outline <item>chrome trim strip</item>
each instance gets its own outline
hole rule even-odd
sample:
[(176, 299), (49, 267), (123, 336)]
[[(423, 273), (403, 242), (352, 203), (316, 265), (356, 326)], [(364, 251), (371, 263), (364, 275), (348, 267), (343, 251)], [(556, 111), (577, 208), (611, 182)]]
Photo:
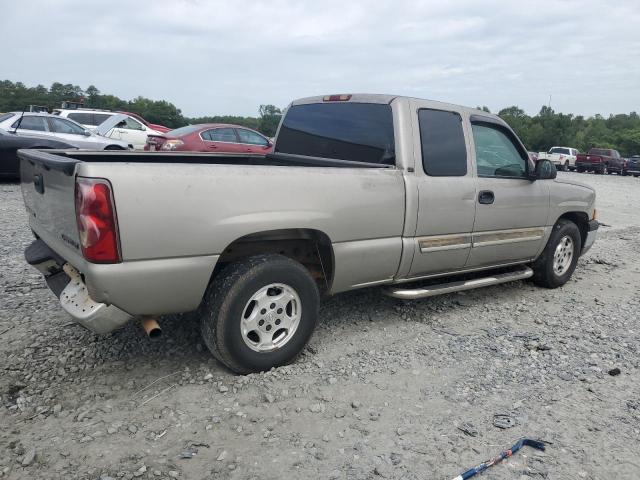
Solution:
[(451, 234), (449, 235), (440, 235), (418, 238), (418, 244), (421, 252), (423, 253), (435, 251), (454, 250), (467, 248), (471, 247), (472, 239), (472, 234)]
[(545, 232), (544, 228), (538, 227), (533, 228), (503, 230), (487, 232), (473, 233), (473, 247), (477, 247), (497, 245), (511, 243), (531, 241), (539, 240), (543, 237)]

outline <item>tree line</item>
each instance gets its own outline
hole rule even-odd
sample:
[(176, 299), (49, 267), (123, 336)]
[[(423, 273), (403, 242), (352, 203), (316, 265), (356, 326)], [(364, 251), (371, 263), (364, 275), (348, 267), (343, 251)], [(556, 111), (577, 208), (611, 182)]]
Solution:
[(172, 128), (176, 128), (190, 124), (203, 123), (231, 123), (248, 127), (257, 130), (270, 137), (275, 134), (281, 115), (281, 110), (273, 105), (261, 105), (257, 117), (220, 115), (192, 118), (185, 117), (179, 108), (169, 102), (162, 100), (154, 100), (140, 96), (130, 100), (125, 100), (113, 95), (101, 93), (96, 86), (91, 85), (84, 90), (76, 85), (55, 82), (48, 88), (42, 85), (34, 87), (27, 87), (21, 82), (13, 82), (4, 79), (0, 84), (0, 112), (21, 111), (33, 105), (46, 107), (50, 111), (56, 108), (60, 108), (63, 101), (82, 101), (86, 108), (104, 109), (136, 113), (152, 123), (160, 124)]
[[(154, 100), (139, 96), (131, 100), (123, 100), (116, 96), (102, 93), (93, 84), (85, 89), (75, 85), (55, 82), (48, 88), (42, 85), (27, 87), (23, 82), (0, 81), (0, 112), (19, 111), (31, 105), (45, 106), (50, 110), (60, 107), (63, 101), (77, 101), (83, 98), (85, 107), (126, 111), (137, 113), (150, 122), (165, 125), (172, 128), (198, 123), (232, 123), (255, 129), (268, 136), (274, 136), (282, 111), (273, 105), (260, 105), (257, 117), (218, 115), (190, 118), (183, 116), (181, 110), (171, 103), (163, 100)], [(546, 151), (553, 146), (569, 146), (585, 151), (594, 146), (618, 149), (624, 157), (640, 153), (640, 116), (636, 113), (610, 115), (606, 118), (600, 115), (590, 117), (556, 112), (546, 105), (533, 117), (517, 106), (512, 106), (501, 110), (497, 113), (515, 130), (530, 151)], [(488, 112), (487, 107), (478, 107)]]

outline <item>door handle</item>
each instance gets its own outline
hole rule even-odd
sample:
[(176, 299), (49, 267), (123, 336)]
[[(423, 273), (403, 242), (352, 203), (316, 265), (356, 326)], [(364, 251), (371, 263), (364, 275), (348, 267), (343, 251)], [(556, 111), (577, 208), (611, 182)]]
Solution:
[(493, 204), (495, 199), (495, 196), (493, 192), (488, 190), (484, 190), (486, 191), (480, 191), (478, 197), (478, 202), (481, 204)]
[(208, 144), (208, 147), (211, 148), (217, 148), (217, 145), (213, 144)]

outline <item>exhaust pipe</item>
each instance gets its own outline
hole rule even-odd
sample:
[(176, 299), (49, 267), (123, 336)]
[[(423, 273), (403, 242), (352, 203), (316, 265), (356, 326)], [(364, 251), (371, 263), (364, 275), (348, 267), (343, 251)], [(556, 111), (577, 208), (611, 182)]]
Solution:
[(141, 321), (142, 326), (146, 333), (149, 339), (154, 340), (160, 338), (162, 334), (162, 330), (155, 318), (151, 317), (144, 317)]

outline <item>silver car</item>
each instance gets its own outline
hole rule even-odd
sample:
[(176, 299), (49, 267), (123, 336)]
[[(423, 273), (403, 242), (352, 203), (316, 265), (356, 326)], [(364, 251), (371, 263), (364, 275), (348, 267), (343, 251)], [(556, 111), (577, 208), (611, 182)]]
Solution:
[(99, 150), (127, 150), (133, 148), (125, 142), (105, 137), (91, 132), (74, 121), (47, 113), (21, 112), (11, 112), (0, 116), (0, 128), (9, 131), (15, 131), (19, 135), (37, 136), (61, 141), (82, 149)]

